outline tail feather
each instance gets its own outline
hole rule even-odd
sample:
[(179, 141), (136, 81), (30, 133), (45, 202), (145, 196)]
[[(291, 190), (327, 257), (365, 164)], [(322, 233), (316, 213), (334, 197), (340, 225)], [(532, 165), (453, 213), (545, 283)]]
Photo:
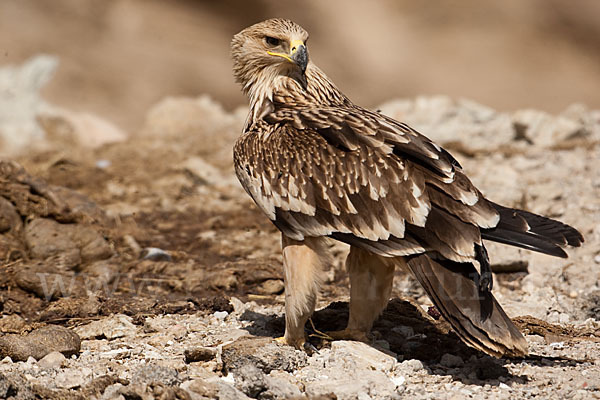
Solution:
[(498, 303), (490, 291), (481, 291), (479, 284), (479, 274), (473, 265), (469, 263), (459, 263), (448, 260), (435, 260), (424, 254), (407, 257), (407, 264), (414, 275), (424, 288), (432, 301), (460, 338), (467, 344), (488, 354), (498, 357), (505, 355), (518, 357), (527, 355), (527, 343), (520, 332)]
[(566, 258), (567, 254), (562, 250), (561, 246), (571, 245), (577, 247), (583, 243), (584, 239), (580, 232), (570, 226), (558, 221), (522, 210), (512, 209), (490, 202), (499, 213), (500, 219), (497, 226), (493, 228), (481, 230), (482, 238), (510, 245), (559, 257)]
[(481, 231), (482, 238), (509, 245), (558, 257), (567, 258), (567, 253), (559, 246), (544, 239), (528, 233), (499, 229), (495, 229), (491, 232)]

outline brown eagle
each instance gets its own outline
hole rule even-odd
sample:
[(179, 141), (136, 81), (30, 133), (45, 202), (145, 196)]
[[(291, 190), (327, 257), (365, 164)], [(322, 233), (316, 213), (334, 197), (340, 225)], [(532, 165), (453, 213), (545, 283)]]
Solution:
[(234, 36), (231, 45), (234, 76), (250, 99), (250, 111), (242, 135), (235, 143), (234, 160), (237, 177), (252, 199), (282, 233), (285, 292), (285, 342), (298, 348), (306, 345), (304, 326), (314, 310), (319, 288), (319, 274), (327, 260), (325, 241), (329, 237), (351, 245), (346, 264), (351, 283), (350, 314), (346, 330), (331, 333), (331, 337), (365, 340), (374, 322), (386, 305), (391, 293), (394, 270), (399, 265), (410, 271), (423, 287), (436, 307), (465, 343), (490, 355), (522, 356), (527, 354), (527, 342), (491, 293), (492, 275), (483, 239), (502, 243), (559, 257), (567, 257), (561, 246), (580, 246), (583, 236), (570, 226), (529, 212), (505, 207), (486, 199), (465, 175), (460, 165), (451, 154), (406, 124), (353, 104), (309, 58), (306, 44), (309, 34), (293, 21), (282, 19), (271, 19), (250, 26)]

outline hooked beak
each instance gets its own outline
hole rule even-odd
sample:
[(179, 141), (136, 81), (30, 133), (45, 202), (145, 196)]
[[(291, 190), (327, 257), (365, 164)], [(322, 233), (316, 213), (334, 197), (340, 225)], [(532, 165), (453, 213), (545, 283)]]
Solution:
[(295, 40), (292, 44), (291, 55), (292, 53), (292, 59), (300, 68), (303, 74), (305, 73), (307, 67), (308, 61), (308, 55), (306, 47), (301, 41), (299, 44), (294, 45)]
[(308, 62), (308, 53), (305, 44), (300, 40), (293, 40), (290, 44), (290, 54), (286, 54), (273, 52), (266, 52), (269, 54), (274, 56), (278, 56), (284, 58), (289, 61), (294, 63), (299, 66), (304, 75)]

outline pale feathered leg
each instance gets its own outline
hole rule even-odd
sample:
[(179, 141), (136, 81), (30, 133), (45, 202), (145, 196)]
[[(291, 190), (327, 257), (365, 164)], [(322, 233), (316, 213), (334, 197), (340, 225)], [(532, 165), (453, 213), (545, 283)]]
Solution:
[(400, 259), (382, 257), (356, 247), (352, 246), (346, 261), (346, 265), (350, 278), (351, 287), (350, 294), (350, 312), (347, 328), (341, 331), (329, 332), (328, 334), (335, 339), (346, 339), (364, 341), (368, 341), (367, 335), (370, 331), (374, 322), (386, 306), (390, 298), (393, 282), (395, 264), (401, 261)]
[(305, 339), (304, 326), (314, 311), (321, 281), (321, 272), (328, 261), (326, 242), (324, 238), (307, 238), (303, 241), (295, 241), (282, 235), (283, 262), (284, 270), (285, 298), (285, 314), (286, 326), (284, 338), (278, 339), (299, 349), (304, 349)]

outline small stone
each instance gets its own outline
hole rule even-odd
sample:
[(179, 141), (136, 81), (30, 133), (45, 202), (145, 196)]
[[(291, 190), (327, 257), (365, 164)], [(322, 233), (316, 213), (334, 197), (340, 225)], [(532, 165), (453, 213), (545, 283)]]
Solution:
[(507, 389), (509, 390), (511, 389), (510, 386), (509, 386), (506, 384), (501, 382), (499, 385), (499, 388), (503, 389)]
[(177, 385), (181, 382), (179, 374), (176, 369), (153, 363), (148, 363), (150, 364), (140, 366), (133, 371), (131, 381), (137, 383), (149, 384), (157, 382), (167, 386)]
[(46, 368), (57, 369), (63, 366), (66, 361), (66, 357), (62, 353), (54, 351), (48, 354), (38, 361), (38, 365), (42, 368)]
[[(192, 399), (197, 399), (200, 395), (202, 399), (206, 398), (228, 400), (247, 400), (250, 398), (233, 386), (233, 378), (230, 382), (220, 378), (214, 374), (205, 371), (200, 374), (205, 375), (200, 378), (182, 383), (180, 387), (192, 394)], [(232, 374), (227, 375), (231, 376)]]
[(334, 341), (331, 345), (332, 356), (336, 358), (352, 358), (362, 365), (368, 366), (370, 369), (386, 372), (393, 370), (397, 362), (395, 358), (366, 344), (361, 342), (339, 340), (341, 341)]
[(110, 160), (104, 159), (100, 159), (96, 161), (96, 167), (100, 169), (105, 169), (111, 166), (112, 162)]
[(534, 335), (527, 335), (526, 338), (528, 341), (529, 342), (535, 344), (544, 344), (545, 342), (544, 338), (541, 336), (533, 334)]
[(0, 357), (4, 357), (8, 356), (14, 361), (25, 361), (31, 357), (38, 361), (49, 353), (55, 351), (60, 352), (67, 356), (80, 353), (81, 341), (78, 335), (72, 330), (60, 326), (50, 325), (31, 331), (24, 335), (16, 334), (8, 334), (0, 337)]
[(141, 260), (142, 259), (154, 261), (167, 261), (169, 262), (173, 260), (170, 254), (164, 250), (159, 248), (149, 247), (143, 249), (140, 255)]
[(290, 377), (293, 379), (292, 375), (281, 371), (271, 371), (271, 373), (264, 378), (267, 386), (267, 390), (260, 394), (260, 398), (265, 400), (270, 399), (276, 400), (285, 399), (302, 398), (302, 394), (298, 387), (290, 381)]
[(268, 279), (257, 286), (257, 291), (261, 294), (267, 295), (276, 294), (282, 293), (284, 289), (284, 284), (282, 280), (278, 279)]
[(401, 326), (396, 326), (391, 329), (393, 332), (397, 332), (405, 338), (409, 338), (413, 336), (414, 336), (414, 330), (412, 327), (408, 326), (400, 325)]
[(383, 349), (389, 351), (390, 349), (390, 345), (388, 341), (384, 340), (375, 340), (373, 344), (376, 348), (381, 349)]
[(404, 385), (406, 383), (406, 379), (404, 376), (400, 375), (401, 376), (396, 376), (391, 378), (392, 381), (396, 386), (397, 387)]
[(132, 322), (132, 318), (122, 314), (117, 314), (108, 318), (90, 323), (76, 328), (76, 331), (82, 339), (93, 339), (104, 338), (110, 340), (122, 337), (134, 336), (137, 331), (137, 327)]
[(600, 264), (600, 254), (596, 255), (594, 258), (594, 262), (598, 264)]
[(215, 318), (220, 319), (218, 320), (223, 320), (228, 316), (228, 312), (224, 311), (218, 311), (213, 314)]
[(56, 375), (54, 382), (57, 387), (67, 389), (72, 389), (84, 386), (91, 379), (92, 375), (92, 371), (90, 368), (84, 367), (83, 368), (73, 369), (66, 370)]
[(441, 357), (440, 364), (442, 365), (451, 368), (460, 367), (464, 365), (464, 362), (462, 358), (452, 354), (446, 353)]
[(131, 355), (131, 350), (126, 348), (118, 348), (120, 349), (115, 349), (100, 353), (98, 355), (101, 359), (105, 359), (118, 360), (129, 358)]
[(257, 367), (249, 363), (247, 363), (236, 370), (235, 381), (235, 387), (242, 391), (251, 398), (257, 398), (259, 394), (267, 390), (267, 386), (265, 374)]
[(242, 337), (229, 344), (224, 345), (222, 352), (223, 370), (227, 372), (236, 370), (247, 363), (251, 363), (255, 365), (267, 374), (273, 370), (294, 371), (303, 367), (307, 364), (308, 358), (305, 352), (298, 351), (290, 346), (283, 346), (274, 342), (272, 338), (248, 338)]
[(403, 370), (410, 372), (416, 372), (421, 370), (425, 368), (423, 364), (420, 360), (414, 359), (409, 359), (411, 360), (406, 360), (399, 364), (398, 369)]
[(12, 364), (13, 362), (13, 361), (10, 356), (7, 356), (3, 358), (0, 362), (0, 363), (5, 364)]
[(185, 362), (188, 363), (202, 361), (208, 361), (212, 359), (216, 356), (217, 351), (215, 348), (203, 347), (197, 347), (193, 348), (184, 350), (184, 354)]
[(159, 321), (153, 320), (155, 319), (146, 318), (143, 324), (143, 329), (144, 333), (151, 333), (158, 332), (161, 328)]
[(231, 297), (230, 300), (230, 302), (233, 307), (235, 313), (239, 314), (243, 313), (246, 309), (245, 303), (244, 303), (239, 299), (236, 297)]

